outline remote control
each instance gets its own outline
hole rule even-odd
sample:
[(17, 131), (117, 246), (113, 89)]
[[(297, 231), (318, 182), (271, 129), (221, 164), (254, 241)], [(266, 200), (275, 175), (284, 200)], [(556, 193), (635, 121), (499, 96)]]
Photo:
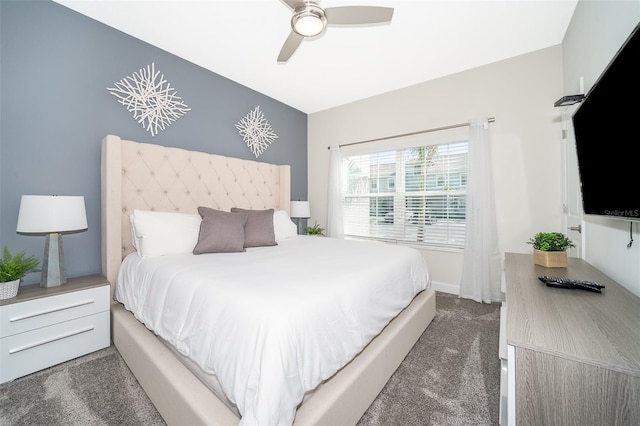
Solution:
[(605, 286), (595, 281), (581, 280), (577, 280), (563, 277), (547, 276), (542, 276), (538, 278), (544, 282), (549, 281), (562, 284), (579, 284), (588, 285), (596, 287), (605, 288)]
[(601, 293), (601, 289), (606, 287), (595, 281), (582, 280), (578, 280), (561, 277), (545, 276), (541, 276), (538, 278), (548, 286), (560, 288), (579, 289), (595, 292)]
[(580, 289), (598, 293), (601, 293), (601, 289), (598, 287), (578, 283), (576, 284), (567, 284), (557, 283), (552, 281), (548, 281), (547, 280), (546, 285), (552, 287), (570, 289)]

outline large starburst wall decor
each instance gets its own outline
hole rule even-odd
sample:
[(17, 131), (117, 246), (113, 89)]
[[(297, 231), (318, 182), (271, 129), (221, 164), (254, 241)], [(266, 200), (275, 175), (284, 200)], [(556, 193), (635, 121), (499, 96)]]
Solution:
[(277, 134), (273, 130), (261, 111), (259, 106), (258, 106), (246, 115), (237, 123), (235, 125), (247, 145), (255, 156), (257, 158), (274, 140), (278, 138)]
[(170, 84), (160, 72), (155, 70), (155, 63), (151, 64), (115, 83), (113, 88), (107, 88), (129, 112), (132, 112), (135, 120), (154, 136), (186, 113), (190, 109), (177, 94)]

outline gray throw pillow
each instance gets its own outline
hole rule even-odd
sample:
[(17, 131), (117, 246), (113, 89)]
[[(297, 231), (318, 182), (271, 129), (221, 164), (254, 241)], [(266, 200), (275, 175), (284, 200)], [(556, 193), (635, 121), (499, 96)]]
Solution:
[(251, 247), (272, 246), (277, 245), (275, 238), (275, 234), (273, 221), (274, 209), (258, 210), (240, 209), (242, 208), (233, 207), (230, 212), (242, 212), (248, 214), (248, 219), (244, 229), (244, 247)]
[(193, 252), (196, 255), (206, 253), (245, 252), (244, 243), (244, 227), (247, 222), (248, 214), (240, 212), (226, 212), (205, 207), (198, 207), (198, 212), (202, 218), (198, 240)]

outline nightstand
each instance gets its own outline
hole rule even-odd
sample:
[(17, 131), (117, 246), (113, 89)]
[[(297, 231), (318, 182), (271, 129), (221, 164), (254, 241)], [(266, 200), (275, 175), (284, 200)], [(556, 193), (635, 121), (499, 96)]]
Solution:
[(16, 297), (0, 301), (0, 383), (4, 383), (37, 371), (106, 347), (110, 345), (110, 286), (105, 277), (98, 275), (68, 278), (68, 282), (58, 287), (42, 288), (37, 285), (21, 286)]

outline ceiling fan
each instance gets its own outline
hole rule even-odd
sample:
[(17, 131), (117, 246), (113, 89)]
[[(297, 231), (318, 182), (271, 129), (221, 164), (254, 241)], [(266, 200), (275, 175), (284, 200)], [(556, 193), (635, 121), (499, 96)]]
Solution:
[(283, 0), (293, 11), (291, 22), (292, 31), (286, 40), (278, 56), (278, 62), (287, 62), (305, 38), (319, 35), (325, 31), (327, 25), (356, 25), (386, 23), (391, 21), (394, 9), (386, 7), (368, 6), (349, 6), (321, 8), (316, 1), (294, 0)]

